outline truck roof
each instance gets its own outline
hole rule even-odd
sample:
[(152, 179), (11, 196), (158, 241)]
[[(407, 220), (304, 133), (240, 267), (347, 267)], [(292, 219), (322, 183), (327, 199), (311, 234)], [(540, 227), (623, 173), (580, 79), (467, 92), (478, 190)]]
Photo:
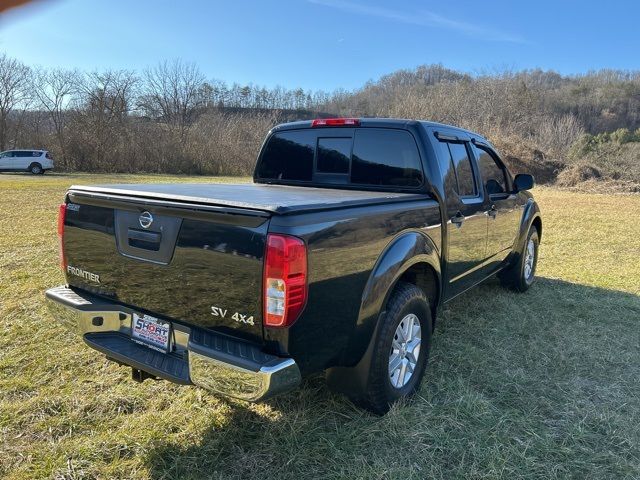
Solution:
[[(438, 127), (443, 127), (465, 133), (470, 136), (484, 138), (484, 137), (475, 132), (451, 125), (435, 122), (423, 120), (402, 119), (394, 118), (378, 118), (356, 117), (360, 122), (360, 127), (396, 128), (406, 128), (411, 126)], [(311, 128), (312, 120), (305, 120), (280, 124), (274, 127), (272, 131), (290, 130), (304, 128)]]

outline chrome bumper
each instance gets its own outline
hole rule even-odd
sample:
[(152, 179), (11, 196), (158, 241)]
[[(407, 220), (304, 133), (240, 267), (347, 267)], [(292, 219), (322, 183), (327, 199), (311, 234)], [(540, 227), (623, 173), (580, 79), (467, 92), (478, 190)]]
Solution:
[(53, 317), (70, 330), (80, 334), (88, 345), (117, 361), (176, 383), (193, 384), (215, 393), (254, 402), (262, 400), (290, 390), (299, 385), (301, 378), (299, 368), (294, 360), (263, 353), (257, 347), (224, 335), (200, 329), (193, 329), (174, 323), (174, 343), (172, 352), (168, 354), (157, 352), (130, 340), (133, 309), (63, 286), (46, 290), (47, 305)]

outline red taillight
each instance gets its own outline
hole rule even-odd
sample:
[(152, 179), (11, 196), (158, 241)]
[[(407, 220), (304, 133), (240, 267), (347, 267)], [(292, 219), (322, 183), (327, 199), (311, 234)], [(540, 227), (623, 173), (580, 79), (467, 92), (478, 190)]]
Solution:
[(360, 126), (360, 120), (356, 118), (328, 118), (326, 119), (316, 119), (312, 121), (312, 127), (331, 126)]
[(286, 327), (294, 323), (305, 306), (307, 294), (307, 253), (305, 244), (301, 239), (287, 235), (269, 234), (267, 238), (263, 284), (264, 294), (263, 300), (264, 306), (264, 325), (271, 327)]
[(66, 204), (61, 204), (59, 207), (58, 221), (57, 228), (57, 233), (59, 238), (60, 258), (60, 264), (62, 269), (65, 270), (66, 268), (66, 259), (64, 253), (64, 229), (66, 217)]
[(59, 211), (57, 228), (57, 232), (59, 237), (62, 237), (64, 232), (64, 226), (66, 218), (66, 204), (61, 204), (59, 207)]

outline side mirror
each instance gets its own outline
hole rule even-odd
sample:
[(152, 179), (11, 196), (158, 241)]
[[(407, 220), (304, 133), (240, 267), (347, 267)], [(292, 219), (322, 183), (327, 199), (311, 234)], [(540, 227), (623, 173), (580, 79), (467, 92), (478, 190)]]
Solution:
[(535, 184), (535, 181), (533, 176), (529, 174), (519, 174), (515, 176), (514, 183), (515, 190), (518, 192), (520, 191), (529, 190), (533, 188)]

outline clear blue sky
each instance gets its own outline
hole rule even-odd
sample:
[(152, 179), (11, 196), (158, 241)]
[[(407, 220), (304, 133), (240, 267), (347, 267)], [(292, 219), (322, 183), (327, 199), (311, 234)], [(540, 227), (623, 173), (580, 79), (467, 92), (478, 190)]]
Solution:
[(473, 73), (498, 68), (522, 69), (539, 67), (565, 73), (579, 73), (602, 68), (640, 70), (640, 1), (548, 0), (525, 1), (453, 0), (446, 1), (316, 0), (221, 0), (217, 1), (111, 0), (52, 0), (13, 10), (0, 18), (0, 49), (28, 64), (50, 67), (75, 67), (85, 70), (111, 68), (142, 69), (163, 59), (181, 58), (197, 63), (207, 77), (240, 83), (331, 90), (338, 87), (350, 89), (398, 69), (433, 63)]

